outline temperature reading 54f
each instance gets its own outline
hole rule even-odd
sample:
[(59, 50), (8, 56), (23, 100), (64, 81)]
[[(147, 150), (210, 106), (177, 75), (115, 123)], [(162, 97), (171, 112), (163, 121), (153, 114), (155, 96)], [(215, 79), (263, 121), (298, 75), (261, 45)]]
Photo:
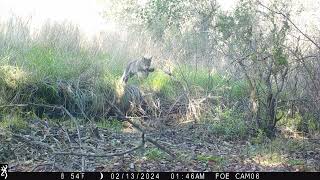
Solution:
[(86, 173), (71, 173), (70, 175), (70, 179), (73, 180), (77, 180), (75, 179), (81, 180), (79, 179), (84, 179), (84, 174)]
[(79, 173), (72, 173), (68, 174), (70, 173), (64, 174), (66, 173), (61, 173), (60, 177), (61, 179), (62, 180), (64, 179), (69, 180), (69, 179), (74, 180), (80, 180), (84, 179), (85, 175), (84, 177), (85, 173), (81, 173), (77, 172)]

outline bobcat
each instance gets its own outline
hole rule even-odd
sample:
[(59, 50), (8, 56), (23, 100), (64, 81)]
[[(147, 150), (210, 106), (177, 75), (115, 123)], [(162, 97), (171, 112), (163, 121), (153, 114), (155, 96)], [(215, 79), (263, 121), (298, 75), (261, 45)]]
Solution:
[(139, 78), (142, 77), (147, 77), (149, 73), (154, 71), (154, 68), (150, 68), (151, 64), (152, 57), (146, 58), (148, 57), (142, 57), (142, 59), (133, 61), (129, 63), (124, 72), (121, 79), (122, 79), (122, 81), (126, 83), (128, 80), (130, 78), (136, 74)]

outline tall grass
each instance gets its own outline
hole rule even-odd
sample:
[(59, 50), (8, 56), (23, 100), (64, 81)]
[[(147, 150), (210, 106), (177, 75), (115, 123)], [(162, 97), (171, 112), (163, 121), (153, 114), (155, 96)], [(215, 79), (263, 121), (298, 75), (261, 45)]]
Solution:
[[(103, 99), (107, 98), (111, 99), (113, 95), (111, 92), (113, 80), (119, 77), (110, 75), (113, 69), (121, 69), (108, 66), (112, 59), (109, 55), (82, 37), (81, 33), (76, 26), (69, 23), (63, 23), (61, 24), (49, 22), (42, 27), (38, 32), (31, 33), (29, 21), (17, 17), (13, 17), (6, 22), (1, 22), (0, 37), (1, 42), (0, 47), (0, 99), (2, 104), (19, 103), (26, 103), (30, 102), (43, 104), (62, 105), (66, 106), (74, 113), (79, 113), (81, 109), (85, 110), (93, 115), (103, 110), (105, 103)], [(116, 66), (120, 64), (112, 64)]]

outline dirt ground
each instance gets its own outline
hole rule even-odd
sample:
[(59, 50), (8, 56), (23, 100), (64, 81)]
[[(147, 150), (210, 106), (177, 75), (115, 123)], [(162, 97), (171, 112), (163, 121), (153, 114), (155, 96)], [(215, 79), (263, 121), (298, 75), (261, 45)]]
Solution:
[[(6, 151), (9, 154), (5, 157), (9, 162), (9, 171), (199, 171), (203, 172), (210, 171), (320, 171), (320, 144), (318, 140), (294, 137), (279, 137), (274, 140), (270, 140), (260, 144), (253, 144), (248, 140), (242, 140), (228, 141), (224, 140), (223, 136), (219, 137), (213, 136), (205, 131), (203, 125), (195, 123), (171, 126), (163, 126), (155, 128), (148, 127), (146, 136), (154, 140), (163, 147), (176, 156), (172, 157), (151, 143), (147, 142), (142, 147), (122, 155), (108, 156), (105, 154), (117, 153), (132, 149), (141, 143), (141, 133), (130, 125), (126, 124), (121, 128), (115, 129), (114, 127), (102, 128), (96, 128), (100, 134), (97, 137), (89, 133), (89, 128), (83, 124), (76, 128), (74, 127), (66, 128), (67, 124), (51, 123), (44, 123), (44, 121), (29, 121), (29, 129), (22, 131), (14, 132), (4, 131), (1, 135), (5, 145), (2, 151)], [(81, 147), (77, 140), (79, 132), (82, 136)], [(85, 155), (74, 155), (69, 152), (85, 153)], [(91, 156), (85, 156), (89, 154), (94, 154)]]

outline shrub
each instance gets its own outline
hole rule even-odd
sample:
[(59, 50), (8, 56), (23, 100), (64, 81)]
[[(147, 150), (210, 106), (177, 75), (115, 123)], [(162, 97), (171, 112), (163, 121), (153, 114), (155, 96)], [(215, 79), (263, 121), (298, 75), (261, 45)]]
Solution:
[(233, 111), (234, 110), (222, 110), (218, 109), (217, 112), (217, 118), (211, 120), (207, 120), (208, 126), (208, 132), (222, 137), (227, 140), (242, 139), (248, 137), (249, 133), (249, 128), (246, 122), (245, 122), (241, 113)]

